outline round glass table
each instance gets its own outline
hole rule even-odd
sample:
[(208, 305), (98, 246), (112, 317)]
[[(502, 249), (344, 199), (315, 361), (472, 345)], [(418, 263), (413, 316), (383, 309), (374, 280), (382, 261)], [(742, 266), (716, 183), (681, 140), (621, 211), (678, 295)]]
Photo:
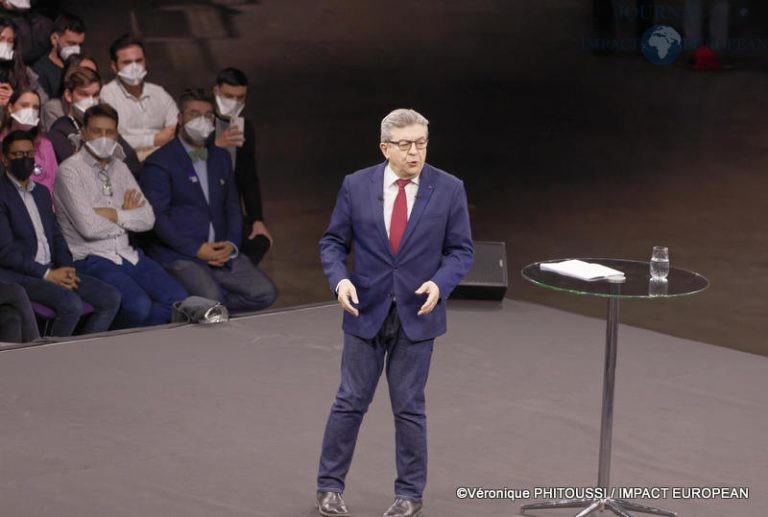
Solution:
[(611, 458), (612, 429), (620, 299), (634, 299), (669, 298), (691, 295), (705, 290), (710, 284), (705, 277), (688, 270), (672, 267), (666, 280), (655, 280), (650, 278), (650, 263), (646, 261), (596, 258), (580, 258), (585, 262), (606, 266), (624, 273), (624, 278), (586, 281), (541, 269), (542, 264), (559, 262), (571, 259), (561, 259), (532, 263), (522, 269), (521, 274), (526, 280), (545, 288), (579, 295), (603, 297), (607, 299), (606, 336), (606, 346), (604, 366), (603, 393), (598, 468), (598, 485), (604, 497), (598, 498), (563, 499), (523, 505), (521, 511), (562, 508), (582, 508), (576, 517), (583, 517), (594, 512), (608, 510), (621, 517), (631, 517), (629, 511), (675, 517), (675, 512), (638, 504), (626, 500), (609, 497), (610, 491), (609, 479)]

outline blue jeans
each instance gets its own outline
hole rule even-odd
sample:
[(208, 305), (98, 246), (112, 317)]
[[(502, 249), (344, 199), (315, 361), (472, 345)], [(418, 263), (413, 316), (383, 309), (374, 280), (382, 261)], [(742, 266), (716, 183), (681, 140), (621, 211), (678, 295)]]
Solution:
[(186, 288), (190, 295), (199, 296), (218, 301), (231, 310), (253, 311), (263, 309), (271, 305), (277, 297), (277, 291), (275, 286), (266, 274), (261, 271), (245, 256), (241, 254), (231, 260), (229, 268), (214, 267), (191, 260), (177, 260), (166, 265), (166, 269)]
[(397, 476), (394, 486), (395, 495), (415, 501), (421, 500), (426, 481), (427, 469), (427, 441), (424, 391), (428, 375), (434, 340), (411, 342), (402, 330), (394, 304), (378, 335), (368, 341), (345, 333), (341, 367), (341, 382), (326, 425), (318, 473), (317, 488), (321, 491), (343, 492), (347, 473), (350, 466), (360, 426), (371, 402), (380, 376), (385, 366), (391, 404), (395, 422), (396, 437), (396, 460)]
[(122, 297), (119, 311), (114, 321), (113, 328), (130, 328), (162, 324), (170, 321), (173, 303), (187, 297), (186, 291), (156, 262), (139, 252), (139, 261), (134, 265), (125, 259), (119, 265), (107, 259), (93, 255), (75, 262), (77, 272), (95, 277), (116, 288)]
[(39, 303), (52, 309), (57, 313), (52, 322), (50, 335), (63, 337), (72, 335), (82, 315), (82, 301), (87, 302), (94, 307), (94, 312), (86, 317), (79, 333), (83, 334), (108, 330), (120, 306), (120, 294), (117, 290), (95, 278), (80, 274), (80, 284), (76, 290), (69, 290), (44, 279), (13, 272), (16, 277), (16, 282), (23, 287), (31, 301)]

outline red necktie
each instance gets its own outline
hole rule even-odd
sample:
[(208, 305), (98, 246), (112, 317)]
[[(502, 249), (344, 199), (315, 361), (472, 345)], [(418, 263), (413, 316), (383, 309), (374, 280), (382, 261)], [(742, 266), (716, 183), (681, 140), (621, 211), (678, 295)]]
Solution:
[(404, 187), (411, 181), (406, 179), (398, 179), (396, 182), (399, 189), (394, 204), (391, 218), (390, 231), (390, 242), (393, 253), (397, 254), (402, 238), (405, 232), (407, 221), (407, 199)]

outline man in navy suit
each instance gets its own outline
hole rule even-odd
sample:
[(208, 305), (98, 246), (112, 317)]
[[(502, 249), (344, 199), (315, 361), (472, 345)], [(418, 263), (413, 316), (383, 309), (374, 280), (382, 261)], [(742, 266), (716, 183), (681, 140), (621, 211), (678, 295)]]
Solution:
[[(470, 267), (474, 258), (465, 191), (460, 179), (425, 163), (428, 138), (428, 121), (414, 110), (398, 109), (386, 116), (381, 123), (381, 150), (387, 162), (351, 174), (344, 179), (328, 228), (320, 242), (321, 261), (331, 286), (344, 310), (344, 342), (341, 367), (341, 382), (326, 425), (317, 480), (317, 501), (319, 513), (325, 516), (349, 516), (342, 496), (360, 425), (374, 394), (379, 377), (385, 367), (396, 430), (396, 460), (395, 501), (385, 513), (384, 517), (416, 517), (421, 515), (427, 468), (427, 444), (424, 390), (428, 374), (434, 338), (446, 332), (446, 299)], [(354, 269), (348, 272), (347, 259), (354, 249)]]
[(86, 275), (78, 276), (73, 266), (73, 259), (52, 210), (52, 201), (47, 189), (37, 187), (30, 177), (34, 169), (34, 134), (15, 130), (5, 137), (2, 144), (2, 160), (5, 170), (0, 179), (0, 266), (4, 271), (2, 276), (4, 280), (17, 282), (26, 290), (30, 299), (53, 309), (56, 313), (52, 327), (52, 336), (68, 336), (72, 334), (82, 314), (82, 301), (88, 302), (94, 309), (83, 324), (82, 333), (107, 331), (120, 306), (120, 293), (111, 286)]
[(142, 190), (154, 209), (156, 217), (155, 232), (156, 240), (148, 246), (148, 253), (165, 267), (191, 294), (219, 301), (233, 310), (258, 310), (270, 306), (276, 298), (276, 288), (269, 278), (239, 252), (242, 227), (242, 210), (235, 182), (230, 154), (226, 149), (205, 145), (207, 137), (213, 132), (215, 115), (212, 94), (199, 89), (186, 91), (179, 97), (179, 127), (177, 137), (156, 151), (146, 160), (141, 180)]

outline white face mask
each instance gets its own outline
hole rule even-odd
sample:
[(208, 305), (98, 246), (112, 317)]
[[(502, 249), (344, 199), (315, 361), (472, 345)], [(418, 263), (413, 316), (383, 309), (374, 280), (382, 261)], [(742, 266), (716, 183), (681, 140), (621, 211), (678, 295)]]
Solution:
[(117, 144), (116, 140), (106, 137), (100, 137), (86, 142), (85, 144), (94, 155), (101, 159), (108, 159), (112, 157), (118, 144)]
[(11, 117), (23, 126), (34, 127), (38, 126), (39, 120), (39, 110), (34, 108), (23, 108), (12, 113)]
[(8, 42), (0, 42), (0, 60), (5, 60), (7, 61), (13, 59), (14, 54), (13, 45)]
[(68, 57), (72, 55), (81, 53), (81, 47), (78, 45), (72, 45), (60, 48), (59, 55), (62, 61), (66, 61)]
[(139, 85), (147, 74), (147, 72), (142, 64), (132, 62), (119, 71), (118, 75), (122, 81), (131, 86)]
[(224, 117), (233, 118), (238, 116), (242, 111), (244, 109), (245, 103), (235, 99), (231, 99), (216, 95), (216, 100), (219, 113)]
[(98, 97), (89, 96), (78, 101), (73, 104), (76, 114), (80, 118), (82, 118), (86, 110), (92, 106), (98, 104), (99, 100)]
[(9, 4), (13, 7), (20, 10), (26, 9), (30, 9), (31, 8), (31, 4), (30, 0), (6, 0), (8, 4)]
[(184, 128), (187, 135), (195, 144), (202, 144), (215, 129), (212, 121), (205, 117), (200, 116), (191, 120), (184, 125)]

